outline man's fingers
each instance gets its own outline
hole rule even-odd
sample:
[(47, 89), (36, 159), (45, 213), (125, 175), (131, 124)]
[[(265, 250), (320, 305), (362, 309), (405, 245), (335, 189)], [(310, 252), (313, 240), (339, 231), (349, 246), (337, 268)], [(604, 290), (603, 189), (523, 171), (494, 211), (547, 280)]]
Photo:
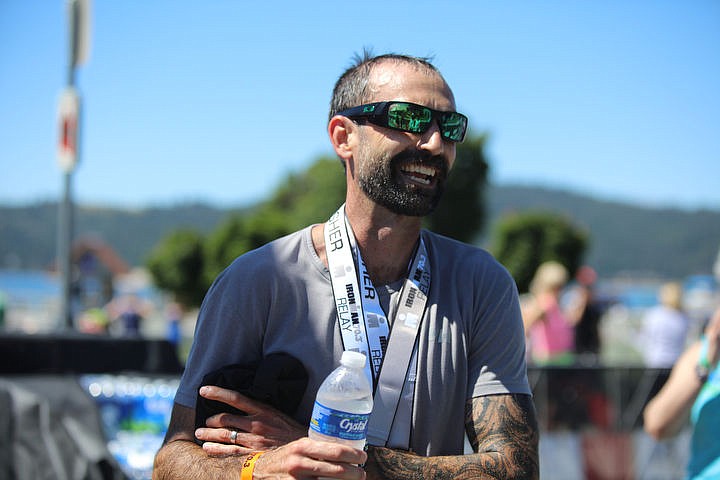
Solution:
[(263, 473), (270, 475), (279, 472), (289, 473), (292, 478), (307, 478), (328, 477), (352, 480), (365, 479), (365, 471), (356, 465), (364, 463), (367, 457), (365, 452), (344, 445), (311, 440), (306, 437), (264, 454), (256, 464), (256, 472), (259, 468)]
[(246, 416), (237, 415), (226, 413), (220, 413), (207, 418), (205, 424), (207, 427), (218, 428), (224, 428), (236, 427), (245, 431), (250, 422)]
[(281, 445), (276, 441), (264, 436), (242, 431), (242, 430), (230, 428), (198, 428), (195, 432), (196, 437), (199, 441), (238, 446), (248, 449), (257, 450), (267, 450), (276, 448)]
[(198, 428), (195, 432), (196, 438), (202, 441), (208, 441), (229, 444), (243, 444), (239, 439), (244, 433), (232, 428)]
[(208, 418), (206, 421), (206, 427), (221, 429), (227, 429), (248, 432), (260, 436), (277, 436), (278, 429), (276, 426), (270, 425), (255, 417), (232, 415), (234, 414), (221, 413)]
[(236, 391), (215, 386), (202, 386), (199, 391), (200, 395), (205, 398), (218, 401), (232, 406), (251, 415), (257, 414), (263, 410), (263, 404), (255, 401), (241, 394)]
[(263, 437), (231, 428), (198, 428), (195, 432), (196, 438), (204, 442), (210, 442), (221, 443), (231, 445), (238, 445), (248, 447), (252, 447), (261, 441)]
[(350, 480), (360, 480), (365, 478), (365, 474), (364, 470), (356, 465), (345, 463), (338, 463), (326, 461), (322, 461), (309, 458), (303, 458), (296, 469), (290, 469), (291, 473), (295, 473), (302, 478), (340, 478)]
[(255, 450), (253, 449), (235, 445), (228, 445), (220, 443), (208, 442), (204, 442), (202, 448), (209, 456), (218, 457), (222, 457), (236, 455), (245, 455)]
[(298, 443), (302, 449), (303, 453), (308, 456), (320, 460), (356, 464), (363, 464), (367, 460), (367, 456), (366, 452), (341, 444), (337, 443), (317, 441), (308, 439), (301, 439)]

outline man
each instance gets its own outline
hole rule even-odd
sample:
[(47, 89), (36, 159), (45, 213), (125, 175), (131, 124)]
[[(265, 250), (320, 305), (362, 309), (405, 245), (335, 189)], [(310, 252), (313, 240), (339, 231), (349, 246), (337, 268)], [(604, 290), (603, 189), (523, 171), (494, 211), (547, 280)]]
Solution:
[[(201, 308), (194, 344), (178, 393), (165, 444), (156, 457), (154, 478), (238, 478), (244, 462), (255, 467), (242, 478), (426, 478), (536, 478), (538, 474), (537, 425), (526, 374), (524, 336), (515, 284), (507, 271), (482, 250), (424, 231), (420, 221), (436, 206), (455, 156), (455, 143), (463, 139), (467, 118), (455, 112), (454, 95), (439, 72), (426, 60), (397, 55), (362, 58), (339, 79), (334, 89), (328, 126), (330, 140), (345, 169), (347, 183), (346, 204), (325, 224), (313, 225), (238, 258), (214, 283)], [(343, 445), (315, 441), (305, 437), (315, 394), (324, 377), (338, 364), (343, 350), (351, 347), (369, 354), (367, 375), (376, 386), (375, 405), (370, 421), (367, 453)], [(308, 371), (308, 387), (293, 418), (233, 391), (204, 385), (199, 394), (245, 411), (247, 416), (221, 414), (208, 418), (207, 427), (194, 430), (196, 392), (205, 373), (231, 363), (254, 363), (276, 351), (296, 356)], [(391, 324), (392, 337), (371, 333), (384, 324)], [(463, 455), (464, 432), (476, 453)], [(346, 323), (349, 303), (361, 319)], [(265, 451), (259, 458), (248, 454)], [(385, 387), (395, 381), (395, 390)], [(341, 278), (347, 271), (358, 272)]]

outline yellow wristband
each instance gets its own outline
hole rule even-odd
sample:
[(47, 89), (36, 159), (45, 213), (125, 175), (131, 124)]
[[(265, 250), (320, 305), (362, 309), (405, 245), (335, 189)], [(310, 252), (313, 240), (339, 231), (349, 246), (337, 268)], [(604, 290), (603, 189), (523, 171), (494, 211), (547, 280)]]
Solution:
[(261, 451), (252, 454), (245, 460), (242, 467), (240, 480), (252, 480), (255, 463), (260, 456), (266, 452)]

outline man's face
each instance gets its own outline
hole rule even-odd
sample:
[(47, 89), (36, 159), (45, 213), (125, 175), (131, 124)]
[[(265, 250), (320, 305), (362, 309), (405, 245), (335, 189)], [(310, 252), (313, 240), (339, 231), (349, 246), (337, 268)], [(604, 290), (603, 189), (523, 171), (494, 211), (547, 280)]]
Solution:
[(426, 216), (434, 210), (442, 195), (448, 171), (448, 162), (440, 156), (433, 156), (425, 151), (412, 147), (395, 154), (385, 151), (376, 151), (370, 147), (368, 142), (362, 142), (358, 154), (358, 183), (362, 191), (372, 200), (396, 214), (410, 216)]
[[(455, 143), (442, 140), (437, 124), (432, 126), (427, 132), (420, 134), (401, 132), (368, 124), (360, 128), (360, 142), (355, 155), (356, 177), (359, 188), (373, 201), (396, 214), (410, 216), (425, 216), (433, 211), (441, 198), (448, 172), (455, 159)], [(373, 92), (371, 101), (402, 100), (426, 106), (437, 110), (448, 111), (455, 109), (452, 93), (442, 79), (436, 74), (418, 71), (406, 65), (394, 65), (389, 63), (376, 66), (371, 77)]]

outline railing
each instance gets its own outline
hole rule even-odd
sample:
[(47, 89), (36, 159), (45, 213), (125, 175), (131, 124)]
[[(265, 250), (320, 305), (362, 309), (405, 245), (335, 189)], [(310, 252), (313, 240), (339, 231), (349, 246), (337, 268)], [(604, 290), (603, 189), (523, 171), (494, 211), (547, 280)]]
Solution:
[(541, 434), (540, 450), (541, 478), (556, 480), (643, 480), (670, 480), (682, 478), (687, 461), (690, 431), (688, 426), (677, 438), (657, 443), (642, 430), (642, 409), (659, 389), (669, 374), (669, 369), (648, 369), (640, 367), (598, 366), (593, 367), (531, 367), (528, 372), (536, 406)]

